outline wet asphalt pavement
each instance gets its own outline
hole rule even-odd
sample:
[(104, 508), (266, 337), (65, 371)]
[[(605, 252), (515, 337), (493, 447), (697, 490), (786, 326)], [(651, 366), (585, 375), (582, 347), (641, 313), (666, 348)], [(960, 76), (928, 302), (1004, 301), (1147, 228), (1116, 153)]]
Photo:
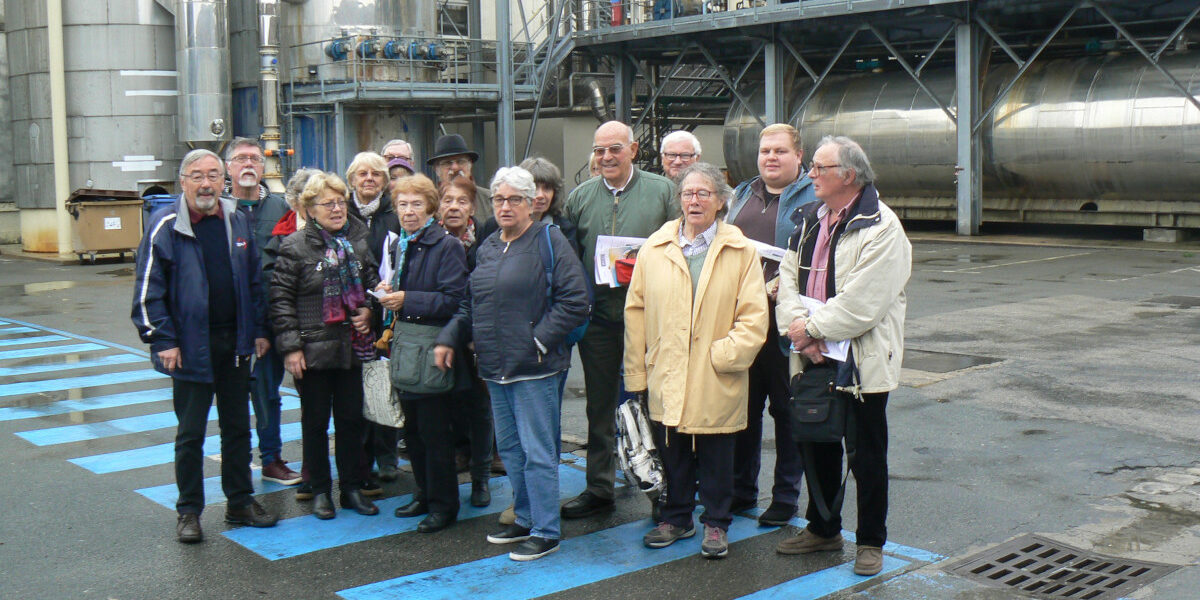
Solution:
[[(971, 240), (915, 234), (913, 275), (908, 287), (907, 353), (902, 386), (890, 399), (890, 498), (888, 562), (881, 577), (861, 578), (849, 573), (854, 550), (797, 557), (775, 555), (773, 546), (787, 533), (738, 517), (728, 558), (716, 562), (698, 558), (699, 536), (663, 550), (644, 550), (638, 540), (650, 526), (647, 502), (631, 491), (620, 492), (615, 513), (563, 523), (564, 548), (549, 558), (520, 566), (484, 540), (505, 504), (505, 479), (493, 479), (494, 504), (438, 534), (424, 535), (390, 513), (413, 490), (410, 474), (385, 487), (382, 515), (318, 522), (290, 491), (256, 484), (260, 501), (286, 519), (275, 529), (246, 531), (223, 524), (224, 503), (210, 497), (203, 544), (183, 547), (174, 538), (171, 404), (167, 380), (150, 375), (129, 316), (133, 264), (59, 265), (0, 254), (0, 416), (0, 598), (336, 598), (599, 598), (814, 598), (829, 594), (877, 599), (1023, 597), (1013, 588), (988, 586), (946, 571), (958, 561), (1030, 532), (1075, 548), (1113, 557), (1181, 566), (1159, 579), (1113, 597), (1192, 600), (1200, 593), (1200, 435), (1200, 249), (1131, 243)], [(574, 368), (564, 403), (564, 452), (575, 449), (586, 433), (581, 373)], [(775, 441), (765, 446), (760, 507), (768, 505)], [(563, 464), (563, 495), (582, 487), (579, 464)], [(300, 460), (299, 433), (284, 445), (285, 459)], [(219, 476), (219, 454), (206, 459), (206, 476)], [(853, 532), (855, 506), (848, 500), (844, 525)], [(284, 410), (285, 437), (300, 411)]]

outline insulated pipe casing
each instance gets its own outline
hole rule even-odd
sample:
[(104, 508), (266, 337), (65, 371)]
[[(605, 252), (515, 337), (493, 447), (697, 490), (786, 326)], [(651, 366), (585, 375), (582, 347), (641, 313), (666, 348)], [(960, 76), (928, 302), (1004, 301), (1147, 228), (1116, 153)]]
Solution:
[(176, 12), (176, 60), (178, 75), (178, 130), (179, 140), (192, 146), (217, 149), (231, 138), (231, 80), (227, 13), (225, 0), (179, 0)]

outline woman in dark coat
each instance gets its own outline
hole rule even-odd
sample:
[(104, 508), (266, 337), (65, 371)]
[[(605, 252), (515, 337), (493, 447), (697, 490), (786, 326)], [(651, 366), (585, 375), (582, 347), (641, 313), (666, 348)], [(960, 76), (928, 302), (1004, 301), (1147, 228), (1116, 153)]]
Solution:
[(327, 430), (331, 412), (338, 441), (337, 459), (341, 506), (365, 515), (378, 514), (378, 508), (361, 493), (359, 478), (353, 475), (360, 461), (364, 426), (361, 361), (374, 359), (370, 302), (366, 292), (378, 284), (377, 263), (367, 247), (367, 227), (348, 214), (348, 189), (332, 172), (312, 175), (299, 198), (309, 218), (304, 228), (288, 236), (281, 245), (272, 280), (270, 313), (280, 354), (284, 357), (284, 366), (294, 378), (301, 398), (304, 463), (316, 496), (312, 513), (322, 520), (336, 517), (331, 491)]
[[(560, 169), (546, 158), (532, 157), (521, 162), (519, 167), (529, 172), (535, 181), (536, 191), (531, 206), (531, 220), (556, 225), (570, 244), (578, 257), (582, 254), (577, 238), (576, 226), (562, 214), (566, 198), (563, 192), (563, 182)], [(486, 221), (477, 238), (481, 241), (496, 231), (498, 227), (496, 220), (493, 216), (487, 214)]]
[[(389, 280), (380, 284), (379, 290), (387, 293), (379, 301), (387, 311), (384, 318), (385, 328), (399, 321), (441, 327), (452, 317), (465, 294), (467, 271), (465, 253), (461, 244), (434, 220), (439, 200), (435, 185), (423, 174), (398, 179), (392, 183), (393, 207), (400, 220), (402, 232), (388, 251), (394, 271)], [(417, 526), (419, 532), (430, 533), (443, 529), (456, 522), (459, 505), (451, 423), (453, 405), (449, 392), (441, 394), (416, 394), (397, 389), (405, 417), (405, 434), (417, 489), (412, 502), (394, 511), (397, 517), (405, 518), (428, 514)], [(454, 388), (463, 388), (470, 384), (464, 373)]]

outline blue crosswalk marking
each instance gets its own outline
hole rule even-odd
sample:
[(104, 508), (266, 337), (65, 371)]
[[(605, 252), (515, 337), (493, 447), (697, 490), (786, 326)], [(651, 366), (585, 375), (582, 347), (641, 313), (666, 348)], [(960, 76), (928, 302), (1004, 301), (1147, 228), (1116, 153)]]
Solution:
[(63, 341), (70, 338), (59, 335), (47, 335), (40, 336), (6, 339), (0, 340), (0, 347), (17, 346), (22, 345), (37, 344), (51, 342)]
[[(129, 470), (174, 462), (174, 443), (170, 442), (146, 447), (97, 455), (74, 458), (68, 461), (95, 473), (102, 474)], [(295, 441), (301, 439), (301, 423), (282, 424), (280, 435), (283, 442)], [(204, 438), (204, 454), (211, 454), (219, 450), (220, 440), (219, 434)], [(251, 429), (251, 447), (257, 447), (257, 434)]]
[(0, 408), (0, 421), (5, 421), (34, 418), (68, 413), (98, 410), (168, 400), (172, 399), (172, 387), (162, 388), (115, 394), (75, 400), (65, 400), (29, 407), (6, 407)]
[(108, 346), (92, 343), (80, 343), (78, 344), (62, 345), (4, 351), (0, 351), (0, 360), (6, 360), (30, 358), (46, 356), (53, 356), (102, 350), (107, 350)]
[(51, 391), (59, 391), (82, 388), (135, 382), (156, 379), (168, 377), (152, 369), (117, 372), (97, 375), (18, 383), (0, 384), (0, 397), (7, 396), (34, 394)]
[(0, 327), (0, 335), (5, 335), (23, 333), (30, 333), (40, 331), (31, 327), (17, 326), (11, 327)]
[[(790, 600), (814, 600), (869, 580), (853, 572), (853, 563), (846, 563), (808, 574), (781, 584), (741, 597), (741, 600), (772, 600), (782, 598)], [(882, 573), (872, 577), (879, 578), (908, 566), (910, 562), (884, 555)]]
[(72, 362), (59, 362), (48, 364), (41, 364), (16, 367), (0, 367), (0, 377), (7, 376), (18, 376), (77, 369), (92, 368), (106, 366), (113, 366), (138, 362), (145, 362), (146, 358), (129, 354), (119, 354)]
[[(176, 483), (172, 483), (134, 490), (139, 494), (168, 509), (174, 510), (178, 495), (178, 488)], [(203, 489), (205, 505), (223, 504), (226, 500), (222, 487), (220, 475), (203, 479)], [(252, 484), (259, 494), (265, 494), (293, 488), (296, 486), (288, 486), (274, 482), (262, 480), (260, 469), (252, 469)], [(331, 475), (333, 479), (337, 479), (337, 472), (336, 465), (331, 465)], [(290, 468), (298, 471), (301, 467), (301, 463), (288, 463)]]

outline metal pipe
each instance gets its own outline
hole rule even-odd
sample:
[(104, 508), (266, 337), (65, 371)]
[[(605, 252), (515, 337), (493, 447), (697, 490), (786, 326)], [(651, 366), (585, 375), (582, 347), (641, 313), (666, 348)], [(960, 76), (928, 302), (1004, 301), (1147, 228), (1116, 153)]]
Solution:
[(205, 147), (216, 150), (231, 138), (231, 76), (230, 69), (227, 13), (225, 0), (179, 0), (176, 16), (176, 60), (178, 73), (179, 129), (179, 140), (194, 147)]
[(509, 0), (497, 0), (496, 5), (497, 57), (497, 71), (500, 81), (500, 94), (497, 123), (497, 158), (500, 166), (510, 166), (515, 164), (516, 143), (515, 134), (515, 125), (513, 116), (514, 102), (513, 61)]
[(258, 0), (258, 24), (260, 68), (259, 102), (261, 123), (263, 131), (261, 137), (266, 157), (263, 180), (271, 192), (282, 194), (285, 190), (280, 153), (280, 129), (278, 109), (279, 74), (278, 66), (279, 58), (279, 0)]
[[(47, 4), (48, 71), (50, 82), (54, 177), (55, 206), (57, 233), (57, 250), (59, 254), (68, 254), (73, 251), (71, 237), (71, 220), (66, 208), (66, 202), (71, 192), (69, 166), (63, 29), (63, 13), (62, 0), (49, 0)], [(26, 248), (32, 250), (44, 250), (40, 248), (31, 248), (25, 243)]]

